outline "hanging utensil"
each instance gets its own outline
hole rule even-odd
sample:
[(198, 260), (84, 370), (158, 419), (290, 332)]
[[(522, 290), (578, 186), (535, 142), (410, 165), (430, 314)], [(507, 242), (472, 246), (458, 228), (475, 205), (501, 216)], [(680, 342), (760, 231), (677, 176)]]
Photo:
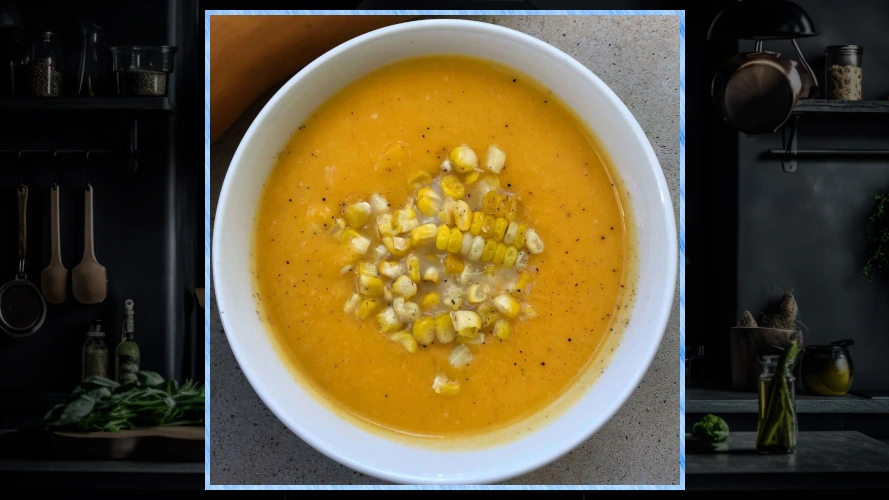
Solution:
[(84, 198), (84, 252), (82, 260), (72, 271), (72, 285), (73, 293), (77, 301), (83, 304), (96, 304), (102, 302), (107, 295), (107, 273), (105, 267), (99, 264), (95, 256), (93, 236), (93, 188), (87, 183)]
[(51, 304), (63, 303), (67, 298), (67, 283), (68, 271), (61, 261), (60, 240), (59, 197), (59, 186), (55, 183), (51, 189), (51, 255), (49, 265), (41, 272), (41, 289), (46, 301)]
[(18, 267), (18, 272), (14, 280), (0, 287), (0, 329), (13, 337), (22, 338), (31, 335), (41, 327), (45, 319), (47, 307), (46, 302), (37, 287), (27, 280), (25, 272), (26, 240), (26, 219), (28, 188), (23, 184), (17, 189), (19, 224), (18, 253), (19, 258)]

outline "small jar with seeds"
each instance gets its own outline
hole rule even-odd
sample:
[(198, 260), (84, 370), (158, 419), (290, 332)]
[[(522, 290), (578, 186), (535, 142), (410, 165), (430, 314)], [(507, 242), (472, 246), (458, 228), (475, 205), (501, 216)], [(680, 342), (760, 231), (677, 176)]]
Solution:
[(117, 46), (111, 48), (112, 54), (112, 68), (115, 74), (118, 94), (129, 96), (166, 96), (168, 91), (168, 83), (169, 75), (173, 70), (173, 57), (177, 49), (169, 46)]
[(43, 97), (57, 97), (61, 95), (63, 76), (63, 70), (62, 51), (58, 41), (57, 35), (51, 32), (38, 32), (24, 35), (16, 46), (12, 62), (13, 85), (12, 94), (18, 96)]

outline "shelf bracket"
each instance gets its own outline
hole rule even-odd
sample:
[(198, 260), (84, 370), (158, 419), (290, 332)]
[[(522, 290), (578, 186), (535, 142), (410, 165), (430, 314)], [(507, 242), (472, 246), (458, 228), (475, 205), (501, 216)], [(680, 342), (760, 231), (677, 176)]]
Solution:
[(782, 128), (782, 145), (784, 150), (785, 156), (781, 161), (784, 172), (789, 173), (794, 173), (797, 169), (797, 161), (798, 131), (798, 127), (799, 115), (794, 115), (793, 120), (790, 125), (790, 135), (789, 140), (785, 137), (786, 127)]
[(127, 125), (128, 143), (126, 149), (126, 159), (128, 170), (131, 172), (135, 172), (138, 167), (138, 162), (139, 152), (137, 138), (137, 131), (138, 127), (137, 122), (137, 118), (135, 116), (128, 118), (129, 122)]

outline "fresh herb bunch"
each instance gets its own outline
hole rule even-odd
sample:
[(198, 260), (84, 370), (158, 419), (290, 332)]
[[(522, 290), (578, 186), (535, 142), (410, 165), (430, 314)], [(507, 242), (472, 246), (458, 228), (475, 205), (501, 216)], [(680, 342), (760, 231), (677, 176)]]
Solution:
[(165, 380), (159, 374), (149, 371), (140, 371), (137, 381), (123, 384), (101, 377), (89, 377), (75, 389), (66, 401), (57, 405), (44, 416), (44, 423), (47, 428), (115, 432), (120, 430), (146, 426), (168, 426), (203, 425), (205, 404), (204, 385), (188, 380), (180, 387), (175, 380)]
[(869, 279), (869, 281), (873, 279), (875, 271), (889, 268), (889, 194), (881, 194), (876, 196), (876, 207), (873, 213), (869, 218), (870, 223), (869, 225), (867, 238), (870, 243), (870, 256), (863, 270), (863, 274)]

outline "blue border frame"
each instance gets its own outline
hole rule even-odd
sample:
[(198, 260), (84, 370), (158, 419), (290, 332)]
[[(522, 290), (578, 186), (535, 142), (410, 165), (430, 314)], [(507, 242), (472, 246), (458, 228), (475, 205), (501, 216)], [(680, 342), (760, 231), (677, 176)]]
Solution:
[[(446, 10), (438, 11), (392, 10), (369, 11), (363, 10), (280, 10), (209, 10), (205, 12), (204, 56), (205, 70), (204, 86), (205, 94), (205, 213), (205, 305), (204, 317), (205, 337), (205, 383), (207, 402), (205, 409), (205, 490), (292, 490), (313, 489), (336, 490), (430, 490), (434, 489), (523, 490), (608, 490), (618, 489), (661, 490), (685, 490), (685, 369), (685, 120), (685, 10), (566, 10), (536, 11), (514, 10)], [(210, 276), (210, 251), (211, 247), (210, 220), (210, 64), (209, 56), (210, 38), (210, 16), (215, 15), (449, 15), (453, 16), (486, 15), (678, 15), (680, 20), (680, 209), (679, 222), (680, 338), (679, 366), (680, 376), (680, 484), (676, 485), (542, 485), (535, 486), (503, 485), (472, 486), (448, 485), (403, 486), (397, 485), (344, 485), (340, 486), (298, 485), (211, 485), (210, 480), (210, 311), (210, 288), (212, 284)]]

